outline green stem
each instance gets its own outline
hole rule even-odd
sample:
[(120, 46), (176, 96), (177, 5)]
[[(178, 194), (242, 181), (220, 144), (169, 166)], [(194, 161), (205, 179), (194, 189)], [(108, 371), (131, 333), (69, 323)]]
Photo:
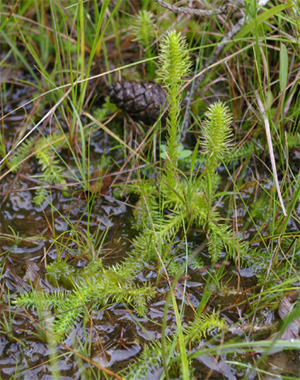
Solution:
[(210, 213), (212, 206), (213, 188), (213, 176), (214, 170), (210, 167), (208, 167), (207, 170), (207, 188), (208, 206), (208, 213)]

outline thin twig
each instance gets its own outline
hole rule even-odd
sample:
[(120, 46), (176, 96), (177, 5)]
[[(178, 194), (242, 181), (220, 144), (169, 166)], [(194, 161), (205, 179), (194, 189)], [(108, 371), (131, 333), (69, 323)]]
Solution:
[(216, 14), (221, 14), (225, 12), (225, 7), (221, 7), (220, 9), (210, 10), (203, 10), (195, 9), (188, 7), (177, 7), (166, 2), (162, 0), (153, 0), (155, 1), (161, 6), (175, 13), (180, 13), (198, 16), (210, 16)]

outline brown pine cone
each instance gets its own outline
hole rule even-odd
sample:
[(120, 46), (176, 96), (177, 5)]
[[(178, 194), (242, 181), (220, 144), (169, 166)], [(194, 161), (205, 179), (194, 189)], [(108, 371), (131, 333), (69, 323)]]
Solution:
[(117, 82), (108, 87), (110, 101), (116, 104), (118, 108), (126, 112), (135, 120), (144, 122), (146, 124), (153, 124), (157, 120), (164, 108), (166, 101), (166, 94), (162, 86), (152, 82), (133, 82), (124, 81), (120, 82)]

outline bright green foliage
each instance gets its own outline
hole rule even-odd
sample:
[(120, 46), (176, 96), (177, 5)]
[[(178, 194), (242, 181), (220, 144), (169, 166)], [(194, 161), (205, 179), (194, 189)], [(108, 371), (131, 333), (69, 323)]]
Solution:
[[(284, 288), (274, 289), (276, 282), (295, 274), (299, 266), (299, 242), (291, 224), (299, 198), (299, 181), (293, 167), (297, 161), (289, 153), (287, 148), (298, 148), (300, 141), (298, 130), (299, 112), (297, 39), (285, 38), (290, 35), (298, 37), (299, 24), (295, 15), (299, 14), (299, 1), (276, 6), (258, 7), (256, 2), (247, 2), (245, 26), (227, 48), (238, 45), (242, 64), (221, 88), (223, 93), (232, 88), (232, 105), (244, 131), (255, 125), (250, 141), (233, 153), (228, 150), (231, 137), (229, 126), (231, 118), (227, 107), (219, 102), (210, 107), (203, 125), (202, 145), (206, 153), (200, 155), (196, 144), (190, 167), (179, 168), (180, 159), (190, 153), (179, 145), (182, 89), (190, 68), (187, 46), (182, 36), (173, 30), (162, 37), (159, 75), (168, 93), (168, 135), (162, 172), (152, 160), (150, 149), (138, 150), (132, 160), (126, 160), (126, 167), (138, 168), (138, 156), (144, 158), (147, 151), (147, 169), (142, 171), (143, 183), (135, 184), (133, 191), (140, 196), (134, 214), (139, 235), (132, 242), (133, 248), (120, 264), (105, 269), (99, 259), (105, 234), (95, 233), (92, 212), (94, 194), (90, 195), (83, 215), (71, 228), (71, 234), (66, 230), (57, 238), (55, 228), (55, 204), (51, 204), (53, 237), (52, 242), (63, 252), (82, 253), (89, 259), (98, 259), (81, 270), (60, 261), (47, 266), (47, 279), (62, 291), (25, 293), (15, 300), (17, 304), (37, 308), (42, 330), (52, 333), (52, 323), (46, 323), (53, 320), (55, 333), (64, 336), (80, 316), (88, 314), (92, 309), (104, 308), (115, 302), (122, 302), (135, 308), (138, 315), (146, 315), (147, 301), (154, 295), (154, 289), (146, 283), (136, 283), (136, 277), (150, 268), (157, 270), (157, 281), (163, 276), (177, 279), (189, 267), (208, 268), (207, 261), (190, 254), (190, 250), (205, 237), (206, 247), (214, 264), (221, 256), (236, 259), (237, 253), (243, 264), (250, 265), (253, 273), (262, 272), (258, 282), (266, 289), (270, 286), (270, 294), (262, 294), (255, 302), (250, 296), (251, 312), (272, 306), (276, 291), (280, 295), (287, 293)], [(87, 118), (93, 112), (96, 119), (101, 120), (106, 117), (112, 105), (108, 102), (97, 111), (93, 111), (98, 94), (87, 93), (87, 82), (76, 83), (77, 79), (87, 79), (95, 57), (105, 60), (108, 82), (110, 69), (117, 69), (125, 79), (129, 67), (141, 67), (139, 60), (123, 58), (119, 39), (128, 40), (126, 33), (134, 32), (142, 52), (147, 56), (146, 71), (153, 74), (155, 66), (153, 38), (158, 38), (172, 24), (183, 28), (190, 38), (190, 46), (194, 46), (194, 58), (199, 50), (195, 72), (204, 65), (211, 84), (216, 83), (219, 73), (210, 71), (208, 66), (216, 57), (213, 53), (221, 38), (218, 20), (212, 16), (199, 26), (199, 18), (193, 18), (194, 25), (184, 23), (172, 12), (157, 9), (157, 18), (163, 21), (157, 34), (152, 12), (144, 11), (139, 13), (132, 28), (127, 28), (131, 19), (125, 12), (131, 9), (127, 2), (103, 0), (100, 8), (97, 2), (50, 2), (31, 0), (17, 2), (12, 14), (9, 7), (0, 5), (3, 24), (1, 28), (5, 51), (1, 59), (6, 81), (6, 69), (11, 66), (13, 71), (26, 68), (34, 80), (11, 78), (3, 86), (3, 116), (5, 117), (7, 101), (13, 104), (11, 95), (19, 84), (39, 89), (37, 96), (46, 110), (65, 95), (69, 87), (59, 88), (71, 84), (69, 96), (58, 108), (53, 108), (53, 115), (70, 127), (70, 143), (81, 134), (77, 152), (71, 151), (84, 183), (88, 183), (91, 164), (89, 153), (93, 154), (84, 131), (86, 126), (91, 131)], [(265, 140), (259, 141), (259, 136), (264, 136), (257, 114), (250, 108), (245, 121), (241, 116), (242, 111), (255, 91), (266, 96), (264, 104), (272, 125), (276, 162), (281, 169), (281, 189), (290, 212), (287, 218), (281, 217), (272, 188), (261, 181), (248, 214), (237, 220), (237, 231), (233, 230), (231, 223), (232, 201), (223, 203), (228, 210), (226, 222), (220, 215), (218, 190), (225, 198), (227, 189), (219, 188), (218, 166), (248, 156), (261, 145), (264, 150)], [(124, 377), (128, 379), (150, 379), (154, 377), (181, 379), (179, 341), (181, 337), (181, 353), (190, 348), (194, 350), (201, 339), (205, 339), (212, 329), (224, 330), (225, 324), (216, 312), (210, 310), (210, 315), (199, 313), (189, 325), (184, 325), (185, 297), (176, 299), (182, 320), (177, 319), (177, 334), (166, 337), (166, 345), (156, 342), (145, 345), (140, 358)], [(65, 184), (65, 177), (58, 152), (66, 138), (63, 134), (39, 139), (28, 139), (10, 162), (12, 168), (30, 155), (38, 162), (39, 177), (44, 184)], [(221, 278), (215, 266), (197, 311), (203, 311)], [(16, 339), (12, 332), (14, 325), (9, 304), (9, 313), (4, 306), (2, 329), (9, 339)], [(257, 247), (265, 245), (265, 251), (250, 249), (250, 243), (241, 239), (250, 224), (255, 226), (250, 229), (252, 241)], [(228, 191), (235, 200), (243, 180), (243, 173), (238, 171), (239, 177)], [(0, 142), (0, 155), (5, 156), (6, 136), (11, 136), (5, 124), (1, 128), (5, 132)], [(250, 360), (241, 370), (260, 373), (260, 360), (251, 367)], [(35, 197), (35, 204), (43, 203), (48, 191), (41, 188)], [(111, 55), (111, 38), (114, 34), (118, 54)], [(154, 3), (147, 0), (137, 5), (145, 9), (154, 7)], [(82, 372), (88, 378), (99, 378), (105, 376), (95, 370), (92, 375)], [(242, 81), (243, 98), (233, 89)], [(67, 224), (75, 221), (64, 213), (59, 215)], [(272, 31), (284, 30), (288, 27), (288, 32), (272, 37)], [(272, 55), (267, 45), (258, 42), (272, 40)], [(278, 257), (270, 264), (270, 252), (275, 252)], [(116, 166), (121, 164), (120, 154), (115, 154)], [(94, 349), (92, 340), (86, 339), (85, 344)], [(125, 11), (115, 14), (122, 2)], [(211, 96), (204, 82), (205, 98)], [(157, 175), (155, 184), (152, 168), (154, 164)], [(112, 149), (119, 150), (122, 138)], [(13, 233), (16, 246), (19, 232)], [(150, 147), (147, 134), (144, 147)], [(160, 142), (153, 138), (153, 149)], [(159, 375), (164, 364), (167, 372)], [(113, 120), (106, 128), (115, 128)], [(247, 170), (248, 165), (243, 160), (243, 168)], [(249, 199), (241, 194), (243, 203)], [(165, 311), (173, 306), (167, 302)], [(127, 159), (127, 148), (122, 144)], [(24, 17), (30, 13), (33, 20)], [(81, 362), (82, 370), (88, 366)], [(135, 50), (137, 42), (130, 46)], [(216, 59), (222, 64), (222, 56)], [(243, 80), (250, 75), (251, 81)], [(79, 346), (72, 349), (83, 351)], [(113, 129), (110, 136), (116, 136)]]
[(181, 34), (175, 31), (169, 31), (163, 38), (160, 47), (160, 56), (159, 61), (161, 66), (159, 70), (158, 74), (167, 90), (169, 104), (168, 109), (168, 117), (167, 121), (168, 127), (168, 137), (166, 154), (167, 158), (165, 164), (165, 178), (168, 185), (173, 189), (176, 184), (176, 170), (179, 153), (178, 149), (180, 137), (179, 128), (180, 114), (181, 106), (180, 106), (183, 96), (182, 92), (180, 92), (182, 86), (184, 82), (184, 77), (189, 75), (191, 67), (190, 58), (188, 54), (187, 45)]
[(201, 315), (196, 315), (194, 320), (191, 322), (189, 324), (184, 330), (185, 337), (187, 342), (200, 342), (204, 337), (206, 340), (208, 333), (214, 329), (221, 331), (226, 328), (226, 324), (225, 320), (220, 318), (219, 312), (214, 311), (210, 314), (206, 314), (202, 313)]
[(157, 246), (155, 237), (155, 233), (150, 229), (146, 229), (133, 240), (134, 248), (129, 254), (129, 256), (126, 260), (123, 265), (126, 267), (130, 267), (135, 268), (136, 271), (141, 271), (144, 267), (146, 262), (157, 259)]
[[(218, 177), (216, 170), (222, 161), (225, 155), (230, 153), (228, 147), (232, 134), (230, 128), (231, 117), (228, 108), (223, 104), (219, 102), (210, 107), (206, 115), (203, 131), (203, 144), (205, 148), (206, 165), (204, 175), (197, 176), (192, 173), (189, 179), (182, 175), (177, 168), (176, 161), (169, 165), (168, 158), (165, 167), (165, 172), (160, 179), (158, 192), (153, 182), (144, 182), (143, 184), (131, 185), (130, 191), (141, 195), (134, 213), (136, 223), (143, 232), (134, 241), (135, 249), (130, 253), (131, 260), (142, 267), (142, 261), (157, 260), (157, 252), (168, 262), (176, 246), (172, 243), (182, 230), (184, 226), (187, 231), (194, 225), (204, 231), (208, 240), (207, 247), (213, 262), (216, 262), (224, 251), (232, 258), (236, 257), (238, 251), (241, 258), (249, 254), (251, 250), (247, 244), (239, 239), (232, 229), (221, 220), (217, 209), (213, 209), (218, 182)], [(176, 137), (173, 142), (170, 133), (167, 143), (167, 157), (173, 151), (176, 155), (176, 150), (171, 150), (176, 146)], [(168, 130), (172, 132), (170, 126)]]
[[(49, 269), (52, 279), (55, 272), (60, 276), (66, 276), (60, 272), (69, 273), (68, 279), (69, 281), (68, 285), (73, 284), (73, 289), (71, 292), (63, 291), (48, 293), (36, 293), (42, 296), (37, 298), (35, 292), (25, 293), (14, 300), (15, 305), (26, 307), (37, 307), (37, 299), (43, 304), (42, 307), (54, 309), (56, 317), (53, 323), (53, 332), (59, 335), (65, 335), (73, 326), (75, 322), (82, 314), (84, 306), (91, 302), (99, 306), (107, 307), (113, 303), (125, 302), (135, 309), (138, 315), (143, 316), (147, 310), (147, 303), (155, 294), (154, 288), (146, 285), (142, 287), (137, 286), (133, 281), (133, 276), (135, 271), (135, 267), (114, 266), (108, 269), (104, 269), (97, 263), (90, 263), (81, 277), (79, 270), (75, 271), (66, 263), (59, 262), (51, 264)], [(61, 280), (61, 277), (55, 279)]]
[[(65, 134), (56, 134), (48, 137), (40, 137), (34, 145), (35, 138), (33, 137), (24, 142), (10, 161), (10, 164), (14, 171), (18, 168), (19, 164), (32, 152), (37, 159), (43, 173), (35, 176), (38, 177), (47, 184), (57, 184), (62, 185), (66, 183), (65, 172), (64, 168), (61, 166), (60, 161), (56, 154), (56, 149), (62, 146), (65, 141)], [(38, 189), (34, 198), (34, 203), (39, 206), (45, 199), (48, 193), (46, 189), (40, 188), (42, 189)]]
[[(154, 16), (151, 11), (141, 10), (138, 14), (133, 26), (133, 34), (136, 36), (135, 39), (137, 41), (141, 44), (143, 50), (145, 51), (147, 58), (152, 58), (153, 54), (152, 53), (151, 43), (156, 37), (156, 33), (154, 21)], [(148, 71), (150, 75), (150, 79), (153, 79), (155, 72), (155, 68), (153, 60), (150, 60), (147, 64)]]
[[(156, 341), (148, 345), (144, 346), (143, 351), (139, 358), (131, 365), (127, 369), (123, 374), (124, 377), (133, 380), (148, 379), (152, 378), (153, 374), (162, 366), (162, 346), (160, 342)], [(206, 314), (203, 314), (199, 316), (196, 315), (194, 320), (187, 326), (183, 329), (184, 342), (186, 346), (192, 343), (198, 343), (201, 339), (206, 338), (210, 331), (214, 329), (221, 331), (226, 328), (226, 323), (224, 319), (220, 319), (218, 312), (213, 311), (210, 315)], [(166, 338), (166, 350), (169, 357), (173, 358), (180, 355), (176, 342), (178, 339), (178, 335), (172, 335)], [(170, 368), (170, 373), (180, 371), (180, 361), (172, 368)], [(188, 363), (191, 370), (192, 370), (192, 363)]]
[(81, 282), (88, 280), (92, 276), (97, 276), (97, 272), (99, 275), (99, 268), (102, 268), (102, 260), (98, 260), (88, 264), (85, 268), (76, 268), (73, 266), (69, 265), (64, 261), (59, 261), (51, 263), (47, 267), (47, 279), (52, 285), (57, 287), (62, 286), (67, 289), (73, 289), (75, 285)]
[(138, 359), (134, 361), (132, 365), (128, 367), (126, 371), (124, 371), (123, 375), (126, 379), (137, 380), (146, 379), (150, 379), (156, 371), (162, 366), (162, 351), (161, 342), (157, 341), (150, 344), (144, 346), (141, 354)]
[(228, 151), (228, 146), (232, 133), (230, 129), (231, 117), (228, 109), (222, 102), (218, 102), (213, 104), (206, 113), (206, 119), (203, 128), (203, 143), (205, 150), (206, 158), (207, 180), (207, 194), (209, 205), (209, 209), (211, 209), (215, 190), (215, 171), (225, 155)]
[(231, 123), (232, 119), (228, 108), (222, 102), (217, 102), (209, 107), (208, 111), (206, 113), (206, 119), (203, 125), (203, 139), (202, 143), (205, 148), (205, 152), (207, 155), (207, 166), (213, 169), (217, 167), (219, 163), (228, 151), (228, 145), (232, 136), (232, 133), (229, 127)]
[(180, 90), (183, 82), (183, 77), (189, 75), (191, 68), (191, 62), (188, 54), (187, 45), (184, 39), (180, 33), (173, 30), (167, 33), (163, 38), (160, 47), (160, 54), (159, 61), (161, 66), (158, 75), (163, 81), (164, 85), (168, 88), (169, 91)]
[(135, 220), (134, 228), (141, 230), (145, 228), (151, 228), (151, 217), (159, 212), (157, 201), (157, 191), (154, 182), (148, 182), (144, 181), (143, 183), (137, 185), (130, 188), (130, 192), (139, 195), (143, 194), (143, 195), (136, 204), (133, 213)]
[[(142, 258), (146, 261), (157, 258), (158, 250), (163, 257), (168, 257), (174, 248), (173, 241), (178, 233), (182, 231), (183, 225), (188, 230), (193, 226), (203, 229), (206, 233), (208, 240), (207, 248), (214, 263), (218, 260), (224, 249), (230, 257), (236, 258), (238, 249), (241, 254), (248, 252), (249, 247), (242, 243), (230, 228), (221, 221), (218, 210), (212, 211), (214, 198), (218, 184), (218, 177), (215, 171), (225, 155), (228, 151), (228, 146), (231, 136), (231, 132), (229, 126), (231, 118), (227, 107), (220, 102), (211, 106), (206, 115), (203, 137), (206, 157), (206, 171), (204, 176), (191, 175), (189, 180), (179, 173), (176, 162), (169, 163), (167, 158), (166, 168), (159, 185), (160, 200), (157, 196), (157, 190), (153, 182), (146, 182), (131, 187), (130, 191), (141, 194), (134, 215), (138, 226), (143, 231), (135, 241), (135, 248), (131, 255), (133, 260), (140, 263)], [(176, 156), (176, 130), (175, 137), (172, 143), (173, 129), (169, 127), (167, 156), (171, 157), (172, 151)]]
[(135, 34), (135, 40), (139, 42), (143, 47), (144, 48), (148, 48), (155, 37), (154, 30), (155, 30), (154, 17), (153, 13), (150, 11), (142, 10), (137, 14), (137, 18), (134, 23), (133, 28), (133, 34)]

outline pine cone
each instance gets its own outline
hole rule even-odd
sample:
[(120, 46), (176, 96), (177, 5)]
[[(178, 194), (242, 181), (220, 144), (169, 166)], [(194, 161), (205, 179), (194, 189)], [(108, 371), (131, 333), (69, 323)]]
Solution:
[(116, 104), (118, 108), (126, 112), (135, 120), (142, 121), (146, 124), (152, 124), (157, 120), (165, 105), (166, 101), (166, 94), (163, 88), (156, 83), (143, 81), (144, 82), (132, 82), (124, 81), (122, 82), (117, 82), (108, 87), (110, 100), (111, 102)]

